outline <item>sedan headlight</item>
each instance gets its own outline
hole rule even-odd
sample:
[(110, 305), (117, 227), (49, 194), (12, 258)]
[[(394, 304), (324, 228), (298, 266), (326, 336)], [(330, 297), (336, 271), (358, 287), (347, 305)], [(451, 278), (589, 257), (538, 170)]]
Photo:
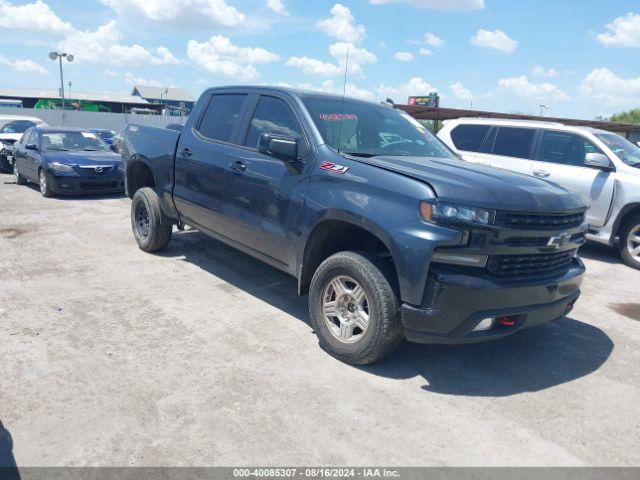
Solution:
[(481, 208), (437, 202), (433, 204), (426, 202), (422, 202), (420, 206), (420, 212), (423, 220), (431, 222), (477, 224), (482, 225), (489, 225), (493, 224), (495, 216), (495, 212), (491, 210)]
[(49, 165), (50, 169), (51, 169), (58, 172), (72, 172), (74, 171), (72, 166), (65, 164), (64, 164), (57, 162), (51, 162)]

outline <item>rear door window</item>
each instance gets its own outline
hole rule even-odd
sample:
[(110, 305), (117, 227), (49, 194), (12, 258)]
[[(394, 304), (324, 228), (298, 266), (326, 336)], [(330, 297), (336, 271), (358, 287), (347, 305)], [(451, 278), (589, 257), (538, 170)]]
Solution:
[(452, 140), (456, 148), (462, 151), (479, 152), (490, 129), (490, 125), (459, 125), (452, 130), (451, 135)]
[(302, 130), (300, 125), (289, 106), (283, 101), (277, 98), (269, 96), (262, 96), (260, 99), (252, 119), (244, 145), (253, 148), (257, 148), (260, 136), (262, 133), (276, 134), (297, 139), (302, 137)]
[(530, 159), (536, 131), (537, 130), (529, 128), (507, 127), (500, 127), (497, 134), (492, 154), (519, 158), (526, 159)]
[(197, 130), (200, 134), (209, 139), (230, 143), (234, 140), (233, 136), (235, 132), (243, 106), (247, 97), (247, 94), (220, 94), (213, 95)]

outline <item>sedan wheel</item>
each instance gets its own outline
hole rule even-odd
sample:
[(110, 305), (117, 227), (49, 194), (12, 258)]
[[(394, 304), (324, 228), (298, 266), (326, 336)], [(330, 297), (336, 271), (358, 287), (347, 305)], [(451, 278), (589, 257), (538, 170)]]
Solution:
[(43, 197), (47, 197), (48, 198), (53, 196), (53, 192), (50, 187), (48, 182), (47, 175), (44, 170), (40, 170), (39, 173), (39, 181), (40, 191)]

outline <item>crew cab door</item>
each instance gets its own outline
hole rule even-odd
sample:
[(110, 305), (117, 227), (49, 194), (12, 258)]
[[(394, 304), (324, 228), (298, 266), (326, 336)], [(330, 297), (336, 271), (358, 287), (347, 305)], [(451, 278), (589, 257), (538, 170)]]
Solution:
[[(230, 166), (227, 212), (233, 225), (232, 230), (236, 241), (282, 264), (291, 266), (294, 262), (294, 247), (296, 226), (303, 206), (302, 192), (307, 184), (304, 174), (309, 150), (300, 119), (296, 116), (294, 107), (285, 97), (274, 94), (255, 96), (239, 139), (243, 147)], [(270, 134), (286, 139), (296, 140), (298, 144), (297, 158), (278, 158), (270, 154), (261, 153), (258, 148), (262, 134)]]
[(474, 162), (521, 173), (531, 175), (533, 149), (537, 132), (536, 129), (523, 127), (499, 126), (495, 126), (487, 136), (484, 142), (480, 152), (475, 154)]
[(575, 189), (582, 193), (590, 204), (590, 208), (587, 213), (587, 221), (594, 227), (601, 227), (606, 223), (614, 193), (615, 172), (585, 166), (585, 158), (587, 153), (604, 153), (584, 136), (569, 132), (549, 130), (544, 130), (541, 134), (532, 172), (535, 176)]
[(207, 229), (223, 236), (229, 237), (229, 223), (225, 212), (227, 199), (227, 177), (230, 164), (234, 162), (239, 149), (235, 142), (249, 95), (240, 93), (225, 93), (212, 94), (200, 118), (190, 127), (183, 130), (178, 143), (175, 160), (175, 183), (173, 196), (176, 207), (187, 223)]

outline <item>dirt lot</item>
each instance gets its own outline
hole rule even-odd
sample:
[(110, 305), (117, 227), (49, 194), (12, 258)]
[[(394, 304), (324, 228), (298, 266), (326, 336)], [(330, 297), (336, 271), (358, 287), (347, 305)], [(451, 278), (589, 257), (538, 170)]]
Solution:
[(455, 347), (405, 344), (390, 360), (375, 366), (358, 369), (338, 362), (321, 351), (308, 323), (305, 298), (296, 297), (294, 280), (193, 230), (178, 234), (165, 254), (153, 256), (139, 251), (130, 232), (128, 198), (43, 199), (35, 188), (14, 186), (9, 175), (1, 175), (0, 188), (0, 420), (13, 439), (13, 454), (19, 466), (68, 465), (370, 465), (638, 465), (640, 458), (640, 274), (622, 265), (613, 250), (589, 245), (582, 254), (589, 269), (581, 299), (571, 317), (498, 343)]

